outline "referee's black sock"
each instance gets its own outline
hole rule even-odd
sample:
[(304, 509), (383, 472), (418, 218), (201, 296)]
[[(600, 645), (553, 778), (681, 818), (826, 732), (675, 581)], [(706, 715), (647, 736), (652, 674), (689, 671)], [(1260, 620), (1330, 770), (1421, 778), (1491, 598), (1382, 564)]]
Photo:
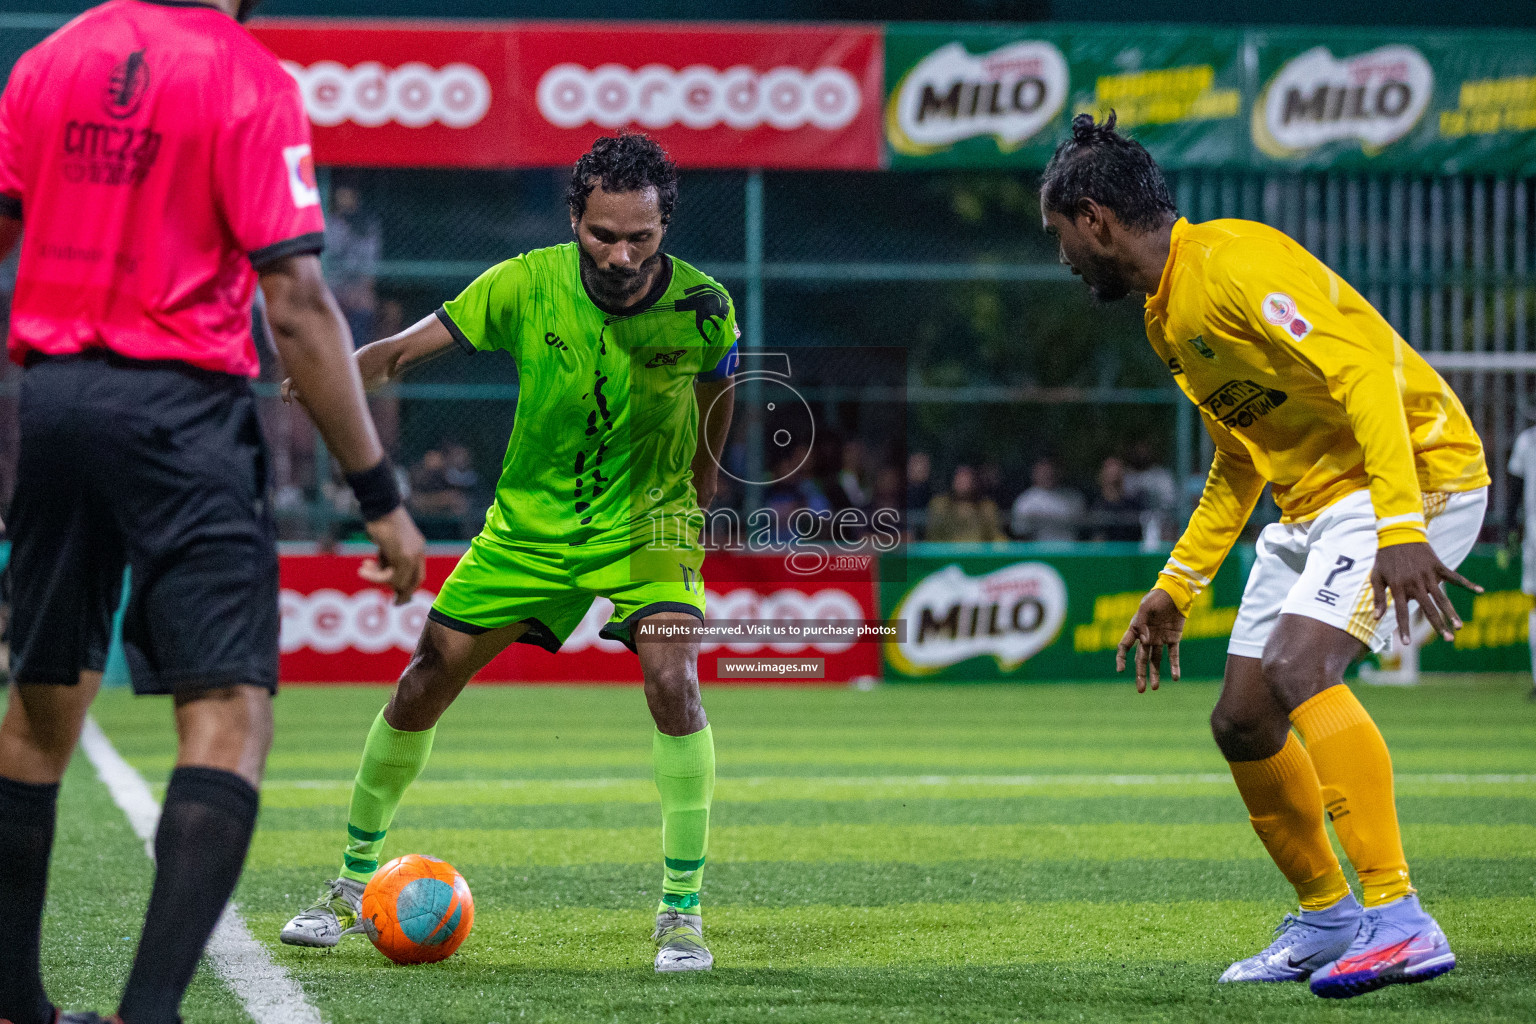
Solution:
[(59, 784), (26, 784), (0, 775), (0, 1018), (19, 1024), (51, 1024), (55, 1010), (44, 992), (40, 972), (40, 937), (49, 862), (54, 837)]
[(179, 767), (171, 775), (155, 840), (156, 874), (141, 939), (119, 1011), (124, 1024), (177, 1024), (178, 1009), (208, 939), (238, 880), (255, 826), (258, 792), (238, 774), (206, 767)]

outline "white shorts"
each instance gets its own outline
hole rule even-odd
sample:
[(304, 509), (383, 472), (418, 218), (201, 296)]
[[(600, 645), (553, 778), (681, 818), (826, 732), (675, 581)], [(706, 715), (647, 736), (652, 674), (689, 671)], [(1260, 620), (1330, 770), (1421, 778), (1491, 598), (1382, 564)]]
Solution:
[[(1334, 503), (1312, 520), (1290, 524), (1274, 523), (1263, 528), (1256, 546), (1257, 558), (1247, 581), (1228, 648), (1229, 654), (1259, 659), (1281, 613), (1303, 615), (1344, 630), (1378, 652), (1388, 647), (1397, 620), (1391, 611), (1379, 621), (1375, 620), (1370, 579), (1377, 550), (1376, 516), (1367, 491), (1357, 491)], [(1453, 570), (1463, 561), (1479, 537), (1487, 502), (1487, 488), (1462, 493), (1433, 492), (1423, 495), (1428, 540), (1441, 561)]]

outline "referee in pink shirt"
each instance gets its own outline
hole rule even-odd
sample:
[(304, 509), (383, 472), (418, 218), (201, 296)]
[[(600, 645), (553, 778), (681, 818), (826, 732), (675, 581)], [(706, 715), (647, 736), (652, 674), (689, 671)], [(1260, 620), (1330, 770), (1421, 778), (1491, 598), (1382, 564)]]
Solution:
[[(19, 481), (11, 511), (12, 681), (0, 738), (0, 1020), (18, 1024), (120, 1020), (126, 1024), (172, 1024), (207, 939), (239, 877), (256, 819), (259, 785), (272, 735), (271, 697), (278, 683), (278, 571), (265, 451), (249, 381), (260, 365), (249, 326), (258, 278), (279, 355), (356, 494), (378, 555), (363, 574), (406, 600), (423, 578), (423, 540), (405, 511), (364, 402), (347, 327), (320, 274), (323, 222), (312, 166), (308, 125), (296, 84), (240, 24), (252, 0), (113, 0), (84, 13), (20, 58), (0, 99), (0, 258), (24, 232), (9, 335), (9, 358), (27, 367), (21, 381)], [(155, 840), (156, 874), (140, 942), (117, 1017), (58, 1013), (41, 985), (39, 939), (59, 785), (101, 678), (125, 565), (132, 569), (122, 634), (136, 693), (172, 695), (179, 746)]]

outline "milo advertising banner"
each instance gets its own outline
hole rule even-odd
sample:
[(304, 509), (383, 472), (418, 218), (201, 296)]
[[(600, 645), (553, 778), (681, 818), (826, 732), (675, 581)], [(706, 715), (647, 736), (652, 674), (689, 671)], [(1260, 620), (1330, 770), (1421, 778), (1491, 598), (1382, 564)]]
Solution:
[(1386, 170), (1439, 174), (1476, 173), (1527, 175), (1536, 173), (1536, 39), (1474, 33), (1385, 35), (1379, 32), (1272, 31), (1254, 34), (1258, 80), (1249, 118), (1256, 163), (1301, 169)]
[[(1165, 561), (1165, 555), (1140, 553), (1134, 545), (1084, 545), (1073, 548), (1023, 544), (991, 545), (918, 544), (907, 550), (900, 582), (881, 583), (881, 615), (905, 621), (905, 640), (883, 645), (886, 681), (1049, 681), (1113, 679), (1115, 649), (1139, 603)], [(1480, 549), (1464, 562), (1460, 571), (1486, 588), (1481, 596), (1448, 587), (1464, 626), (1453, 645), (1433, 638), (1419, 652), (1423, 672), (1529, 672), (1531, 663), (1527, 639), (1532, 599), (1520, 591), (1520, 558), (1500, 559), (1489, 549)], [(1225, 662), (1226, 647), (1253, 555), (1251, 544), (1239, 543), (1210, 587), (1199, 596), (1186, 623), (1180, 663), (1185, 678), (1219, 678)]]
[(885, 131), (892, 167), (1041, 167), (1069, 130), (1074, 114), (1117, 112), (1120, 126), (1135, 135), (1164, 166), (1264, 170), (1364, 170), (1433, 174), (1536, 174), (1536, 34), (1305, 29), (1193, 30), (1175, 27), (1038, 25), (978, 26), (891, 25), (886, 29)]
[(890, 25), (886, 37), (886, 133), (893, 167), (1044, 166), (1077, 112), (1115, 109), (1121, 122), (1155, 152), (1184, 153), (1189, 161), (1206, 164), (1245, 163), (1243, 34), (1235, 31), (1200, 34), (1161, 30), (1131, 33), (1090, 27)]
[[(906, 622), (905, 640), (884, 645), (886, 680), (1049, 681), (1113, 678), (1115, 649), (1134, 611), (1166, 560), (1166, 555), (1140, 553), (1134, 544), (1108, 544), (1068, 548), (1019, 544), (982, 548), (972, 545), (922, 544), (908, 549), (902, 582), (884, 581), (881, 586), (882, 615)], [(1245, 574), (1244, 561), (1236, 551), (1211, 586), (1200, 596), (1187, 622), (1181, 662), (1188, 677), (1219, 677)]]

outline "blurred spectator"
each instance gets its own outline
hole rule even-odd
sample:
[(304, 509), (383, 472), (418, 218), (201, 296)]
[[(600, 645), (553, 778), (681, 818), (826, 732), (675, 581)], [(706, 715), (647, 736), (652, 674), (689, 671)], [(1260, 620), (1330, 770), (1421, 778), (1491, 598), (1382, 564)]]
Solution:
[(1171, 539), (1177, 531), (1175, 520), (1177, 513), (1178, 487), (1173, 472), (1158, 462), (1152, 444), (1144, 439), (1139, 439), (1131, 445), (1126, 455), (1125, 488), (1127, 494), (1142, 505), (1144, 523), (1143, 544), (1153, 548), (1166, 539)]
[(443, 445), (445, 467), (443, 473), (444, 478), (450, 486), (462, 491), (467, 495), (473, 495), (479, 484), (478, 474), (473, 465), (472, 455), (467, 447), (457, 442), (448, 442)]
[(980, 495), (976, 472), (969, 465), (959, 465), (954, 472), (951, 491), (933, 498), (928, 506), (927, 521), (927, 540), (939, 542), (981, 542), (1000, 541), (1006, 539), (999, 523), (999, 513), (995, 502)]
[(471, 507), (470, 491), (454, 481), (463, 477), (463, 471), (452, 466), (446, 449), (458, 448), (468, 454), (462, 447), (450, 444), (426, 451), (410, 472), (410, 493), (408, 504), (424, 535), (431, 539), (462, 539), (466, 535), (466, 520)]
[(882, 510), (890, 510), (896, 512), (898, 525), (905, 531), (908, 518), (908, 514), (905, 504), (905, 487), (900, 466), (888, 465), (881, 468), (877, 475), (869, 507), (871, 515)]
[(842, 446), (841, 459), (841, 466), (837, 479), (839, 485), (848, 502), (848, 507), (864, 508), (870, 504), (872, 495), (867, 475), (866, 450), (863, 442), (857, 439), (851, 439)]
[(1077, 491), (1060, 483), (1056, 464), (1051, 458), (1039, 458), (1032, 467), (1032, 486), (1021, 493), (1013, 505), (1010, 524), (1012, 535), (1020, 540), (1054, 541), (1075, 541), (1084, 510), (1084, 500)]
[(1099, 541), (1141, 541), (1143, 536), (1143, 507), (1140, 501), (1128, 493), (1125, 483), (1126, 472), (1124, 462), (1111, 455), (1102, 464), (1097, 478), (1098, 488), (1088, 509), (1088, 539)]
[(928, 507), (932, 498), (931, 472), (932, 468), (931, 456), (924, 452), (913, 452), (908, 456), (907, 464), (905, 504), (913, 539), (923, 539)]
[(382, 229), (378, 218), (363, 212), (358, 191), (350, 186), (341, 186), (333, 190), (331, 208), (328, 212), (324, 261), (328, 280), (352, 332), (354, 345), (360, 347), (375, 340), (375, 318), (378, 311), (376, 276), (382, 248)]
[[(813, 539), (819, 534), (822, 520), (818, 520), (817, 530), (806, 533), (809, 517), (796, 517), (797, 511), (806, 510), (816, 513), (830, 512), (833, 506), (810, 472), (813, 461), (810, 448), (804, 444), (797, 444), (772, 466), (771, 470), (777, 479), (767, 489), (765, 504), (774, 511), (777, 530), (774, 540), (782, 542), (794, 539)], [(793, 527), (800, 527), (800, 532), (796, 533)]]
[(1002, 493), (1003, 481), (1003, 476), (1001, 468), (997, 463), (989, 461), (981, 465), (977, 470), (977, 486), (979, 495), (995, 503), (999, 501)]

